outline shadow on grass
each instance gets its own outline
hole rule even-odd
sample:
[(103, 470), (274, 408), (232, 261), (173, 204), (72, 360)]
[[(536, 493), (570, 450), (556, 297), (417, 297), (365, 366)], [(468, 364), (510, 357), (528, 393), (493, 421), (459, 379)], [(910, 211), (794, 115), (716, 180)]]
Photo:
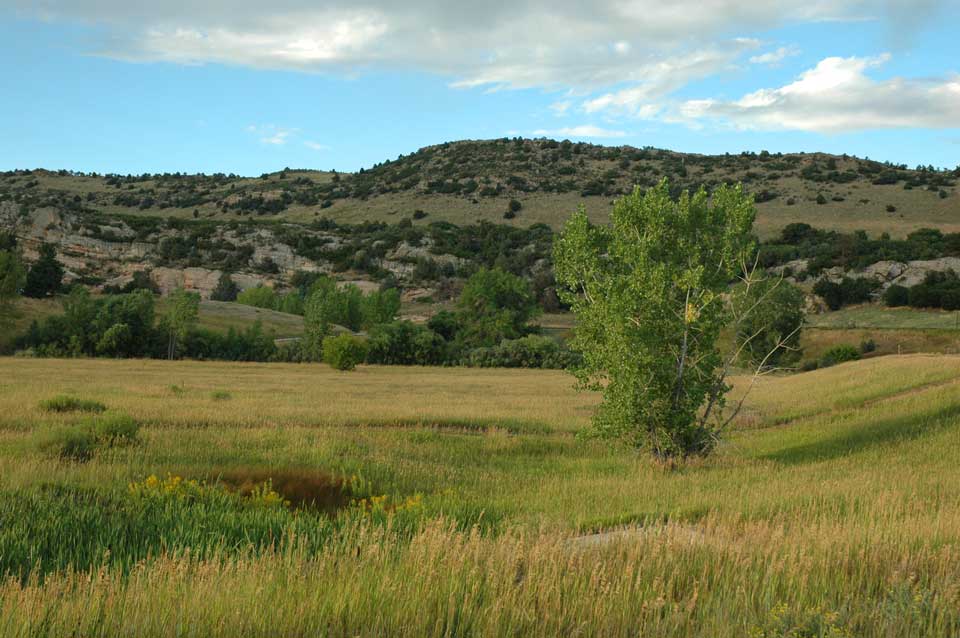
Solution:
[(829, 460), (858, 453), (879, 446), (916, 439), (957, 425), (960, 414), (960, 401), (934, 410), (929, 410), (899, 417), (880, 420), (868, 425), (862, 425), (852, 428), (846, 428), (832, 435), (814, 442), (786, 448), (759, 457), (790, 465)]

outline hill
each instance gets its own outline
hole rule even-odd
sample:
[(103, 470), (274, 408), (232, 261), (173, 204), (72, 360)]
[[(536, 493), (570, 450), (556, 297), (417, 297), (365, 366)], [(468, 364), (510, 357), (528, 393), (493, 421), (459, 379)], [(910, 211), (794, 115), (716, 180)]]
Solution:
[(677, 189), (714, 188), (722, 183), (742, 183), (757, 196), (759, 233), (768, 237), (790, 222), (803, 221), (819, 227), (848, 231), (857, 229), (902, 236), (918, 228), (934, 226), (946, 231), (960, 230), (960, 193), (956, 192), (960, 169), (950, 172), (921, 166), (915, 169), (848, 156), (756, 153), (710, 156), (628, 146), (612, 147), (565, 141), (514, 138), (480, 141), (460, 141), (426, 147), (353, 174), (289, 169), (255, 178), (221, 174), (98, 175), (46, 170), (15, 171), (0, 174), (0, 201), (10, 201), (26, 210), (48, 207), (74, 212), (233, 220), (249, 216), (299, 222), (325, 217), (342, 224), (367, 221), (438, 220), (463, 225), (483, 220), (525, 227), (538, 222), (557, 228), (577, 206), (583, 205), (595, 220), (606, 219), (613, 199), (637, 185), (647, 187), (667, 176)]

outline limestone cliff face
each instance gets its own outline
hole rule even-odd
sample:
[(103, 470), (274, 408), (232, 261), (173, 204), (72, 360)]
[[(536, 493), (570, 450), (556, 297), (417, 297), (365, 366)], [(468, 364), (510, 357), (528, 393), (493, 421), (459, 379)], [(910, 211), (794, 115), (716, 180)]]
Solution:
[[(0, 203), (0, 228), (13, 230), (26, 259), (31, 261), (37, 258), (39, 245), (49, 242), (57, 246), (58, 258), (65, 268), (67, 282), (80, 281), (101, 289), (106, 286), (122, 286), (131, 281), (135, 273), (146, 270), (164, 295), (180, 287), (200, 293), (203, 298), (209, 298), (222, 273), (222, 269), (172, 264), (162, 256), (161, 244), (165, 239), (187, 237), (184, 232), (166, 228), (148, 234), (138, 233), (121, 220), (111, 220), (110, 225), (92, 224), (73, 214), (45, 208), (24, 212), (10, 202)], [(232, 273), (232, 278), (241, 289), (262, 285), (283, 287), (291, 274), (298, 270), (324, 272), (329, 270), (329, 264), (316, 262), (297, 255), (291, 247), (277, 240), (269, 230), (261, 229), (245, 235), (225, 227), (216, 229), (213, 239), (245, 250), (249, 257), (245, 266)], [(273, 262), (276, 272), (257, 272), (256, 266)]]

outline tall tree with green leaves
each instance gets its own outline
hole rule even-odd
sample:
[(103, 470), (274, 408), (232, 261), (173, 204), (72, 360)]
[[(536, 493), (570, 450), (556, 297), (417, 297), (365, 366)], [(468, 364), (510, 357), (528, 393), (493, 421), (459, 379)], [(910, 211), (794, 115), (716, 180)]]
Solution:
[(16, 247), (16, 242), (12, 235), (5, 234), (0, 234), (0, 328), (6, 332), (10, 329), (16, 314), (15, 300), (20, 296), (26, 278), (26, 272)]
[(43, 298), (57, 293), (61, 289), (64, 272), (63, 266), (56, 258), (56, 246), (45, 242), (39, 249), (39, 258), (28, 271), (23, 294), (28, 297)]
[(171, 294), (169, 298), (169, 309), (164, 319), (164, 324), (168, 337), (168, 346), (167, 351), (168, 359), (174, 359), (176, 355), (178, 344), (184, 340), (198, 320), (200, 298), (199, 294), (188, 292), (181, 288)]
[(739, 188), (721, 187), (710, 198), (703, 189), (692, 196), (684, 192), (677, 200), (671, 199), (669, 183), (665, 180), (644, 194), (639, 189), (615, 202), (609, 227), (592, 225), (582, 207), (567, 223), (554, 245), (555, 270), (561, 296), (578, 317), (573, 346), (583, 354), (583, 364), (574, 371), (582, 387), (602, 392), (603, 400), (592, 421), (595, 435), (625, 440), (634, 446), (649, 449), (657, 459), (669, 463), (712, 452), (726, 423), (722, 414), (728, 389), (725, 363), (716, 345), (722, 329), (733, 320), (728, 294), (729, 285), (747, 271), (756, 246), (751, 231), (755, 215), (754, 201)]
[(496, 269), (482, 269), (471, 276), (466, 283), (458, 301), (458, 316), (461, 326), (458, 336), (467, 347), (488, 347), (496, 345), (503, 339), (515, 339), (526, 335), (528, 322), (539, 313), (539, 308), (527, 282), (518, 276)]

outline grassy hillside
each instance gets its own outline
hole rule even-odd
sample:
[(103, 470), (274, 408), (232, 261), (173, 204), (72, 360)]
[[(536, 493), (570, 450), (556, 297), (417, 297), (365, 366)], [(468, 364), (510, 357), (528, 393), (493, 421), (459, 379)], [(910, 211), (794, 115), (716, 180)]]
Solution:
[[(225, 332), (231, 328), (241, 331), (260, 321), (265, 332), (274, 333), (277, 338), (287, 338), (301, 336), (303, 332), (303, 316), (296, 315), (229, 302), (201, 300), (197, 325), (202, 328), (221, 332)], [(161, 298), (158, 302), (157, 312), (161, 314), (166, 313), (166, 298)]]
[[(646, 188), (666, 176), (679, 188), (715, 187), (724, 182), (741, 182), (758, 197), (759, 232), (768, 237), (789, 222), (803, 221), (819, 227), (846, 230), (864, 229), (874, 234), (889, 232), (900, 237), (920, 227), (936, 226), (946, 231), (960, 231), (960, 196), (956, 189), (957, 173), (914, 170), (851, 157), (819, 154), (752, 154), (706, 156), (646, 148), (610, 147), (546, 140), (499, 140), (454, 142), (425, 148), (352, 175), (291, 169), (255, 178), (221, 175), (192, 175), (96, 176), (44, 171), (13, 172), (0, 175), (0, 197), (30, 208), (49, 206), (69, 209), (140, 215), (233, 219), (249, 215), (308, 222), (324, 215), (338, 222), (395, 221), (409, 217), (428, 221), (443, 220), (462, 225), (483, 220), (526, 226), (540, 222), (557, 228), (578, 205), (584, 205), (595, 220), (606, 219), (613, 199), (638, 185)], [(521, 205), (514, 218), (504, 218), (512, 199)]]
[[(604, 636), (954, 636), (960, 629), (960, 539), (958, 403), (960, 357), (904, 356), (871, 360), (795, 376), (762, 379), (718, 457), (671, 472), (655, 467), (634, 452), (572, 437), (587, 422), (595, 397), (572, 392), (570, 378), (558, 372), (368, 367), (343, 375), (322, 366), (87, 360), (0, 360), (5, 386), (0, 405), (0, 570), (45, 573), (45, 578), (6, 579), (0, 587), (0, 632), (4, 635), (352, 635), (571, 635), (585, 627)], [(39, 401), (61, 393), (94, 400), (131, 415), (142, 424), (139, 444), (99, 450), (88, 463), (58, 461), (37, 445), (58, 425), (77, 427), (79, 416), (42, 412)], [(321, 496), (336, 515), (288, 507), (269, 498), (165, 480), (166, 475), (223, 481), (224, 486), (274, 476), (273, 488), (290, 499)]]

